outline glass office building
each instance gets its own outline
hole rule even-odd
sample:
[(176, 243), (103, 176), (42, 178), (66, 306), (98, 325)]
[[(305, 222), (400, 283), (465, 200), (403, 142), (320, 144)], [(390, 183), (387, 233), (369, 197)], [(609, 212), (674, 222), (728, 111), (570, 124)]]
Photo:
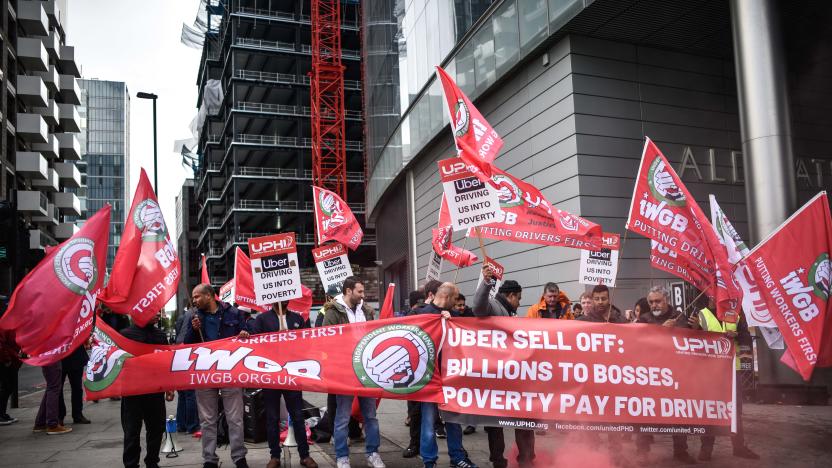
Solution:
[(111, 268), (121, 239), (126, 211), (129, 209), (129, 122), (130, 100), (128, 89), (124, 82), (89, 79), (81, 79), (82, 102), (80, 108), (82, 131), (79, 138), (82, 150), (82, 159), (78, 165), (82, 175), (82, 186), (78, 191), (82, 207), (82, 220), (87, 219), (108, 203), (112, 205), (111, 225), (107, 264)]
[[(832, 188), (831, 120), (832, 92), (826, 85), (832, 76), (832, 6), (827, 2), (642, 0), (382, 0), (368, 4), (362, 13), (368, 178), (366, 203), (369, 223), (375, 226), (380, 280), (397, 283), (396, 307), (404, 307), (405, 293), (423, 283), (431, 253), (431, 228), (436, 226), (442, 191), (436, 161), (456, 155), (440, 83), (435, 79), (434, 66), (442, 65), (506, 142), (494, 164), (537, 186), (553, 204), (602, 225), (604, 231), (625, 234), (624, 227), (645, 135), (656, 141), (706, 212), (708, 194), (714, 194), (742, 237), (756, 243), (803, 202), (821, 190)], [(588, 287), (577, 282), (580, 250), (488, 240), (487, 253), (505, 267), (507, 276), (525, 287), (519, 315), (539, 299), (543, 284), (553, 280), (574, 300)], [(649, 240), (629, 233), (613, 297), (620, 310), (628, 309), (654, 285), (681, 281), (649, 266)], [(472, 294), (478, 281), (479, 267), (457, 270), (446, 262), (442, 278), (454, 278), (464, 295)], [(759, 366), (788, 380), (790, 372), (763, 353)], [(466, 242), (460, 231), (453, 241), (462, 247)], [(476, 250), (477, 241), (467, 239), (467, 248)]]

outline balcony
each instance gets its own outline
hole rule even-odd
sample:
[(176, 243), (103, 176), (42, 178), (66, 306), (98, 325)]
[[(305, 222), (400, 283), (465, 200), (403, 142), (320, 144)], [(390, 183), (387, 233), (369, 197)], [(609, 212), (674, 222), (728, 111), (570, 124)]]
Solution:
[(42, 41), (38, 38), (18, 38), (17, 51), (18, 61), (25, 66), (27, 70), (41, 72), (48, 70), (48, 55)]
[(63, 21), (63, 15), (58, 4), (57, 5), (57, 0), (41, 0), (40, 3), (42, 4), (45, 11), (49, 19), (56, 22), (60, 22)]
[(81, 174), (75, 163), (71, 162), (55, 162), (54, 168), (63, 184), (66, 187), (77, 188), (81, 186)]
[(64, 132), (80, 132), (80, 117), (75, 104), (58, 104), (59, 112), (59, 121), (61, 128)]
[(41, 72), (37, 72), (36, 75), (40, 76), (43, 80), (47, 88), (52, 92), (57, 93), (59, 90), (60, 83), (59, 74), (55, 66), (53, 65), (49, 65), (49, 70)]
[(31, 107), (45, 107), (47, 104), (47, 89), (42, 78), (38, 76), (17, 75), (17, 95), (19, 100)]
[(60, 186), (58, 174), (54, 168), (49, 168), (47, 172), (47, 177), (43, 180), (36, 180), (32, 181), (32, 186), (37, 188), (43, 192), (56, 192), (60, 190)]
[(79, 141), (75, 133), (55, 133), (54, 135), (58, 141), (59, 151), (61, 157), (66, 161), (76, 161), (81, 159), (81, 150)]
[(62, 73), (71, 75), (75, 77), (80, 77), (80, 71), (75, 61), (74, 47), (70, 46), (62, 45), (59, 52), (60, 58), (58, 63)]
[(53, 194), (53, 200), (55, 205), (61, 213), (68, 215), (81, 216), (80, 201), (76, 195), (76, 194), (68, 192), (57, 192)]
[(45, 107), (36, 107), (32, 109), (35, 112), (42, 116), (49, 126), (56, 126), (58, 123), (58, 117), (59, 115), (58, 106), (53, 99), (48, 99)]
[(37, 229), (29, 230), (29, 250), (44, 250), (45, 246), (48, 245), (47, 239), (41, 230)]
[[(32, 148), (36, 151), (51, 159), (57, 159), (59, 154), (59, 143), (54, 134), (50, 133), (47, 137), (47, 141), (44, 143), (37, 143), (32, 145)], [(51, 104), (55, 107), (55, 121), (57, 124), (57, 105), (50, 99)]]
[(17, 190), (17, 205), (18, 211), (38, 215), (46, 216), (48, 205), (48, 199), (46, 195), (39, 191)]
[(48, 127), (44, 119), (40, 114), (26, 113), (18, 113), (16, 130), (18, 135), (30, 143), (44, 143), (47, 141)]
[(38, 225), (47, 226), (53, 226), (53, 227), (58, 225), (58, 213), (53, 203), (48, 203), (47, 206), (46, 215), (37, 215), (32, 217), (32, 221)]
[(39, 152), (17, 151), (16, 156), (15, 170), (31, 180), (43, 180), (47, 178), (48, 172), (48, 162)]
[(74, 76), (70, 75), (61, 74), (59, 79), (60, 83), (60, 95), (63, 103), (79, 105), (80, 103), (80, 94), (81, 96), (80, 88), (76, 79)]
[[(234, 77), (239, 79), (265, 82), (269, 83), (310, 85), (310, 77), (306, 75), (300, 76), (293, 74), (265, 72), (256, 70), (248, 70), (242, 69), (235, 72)], [(351, 90), (361, 90), (361, 82), (357, 80), (344, 80), (344, 88)]]
[(56, 61), (60, 60), (60, 38), (57, 32), (53, 30), (49, 34), (48, 36), (42, 38), (44, 45), (47, 50), (47, 52), (52, 59)]
[(40, 2), (26, 2), (17, 2), (17, 15), (18, 23), (25, 31), (28, 36), (44, 36), (48, 34), (48, 18), (46, 12)]
[(79, 230), (78, 226), (73, 223), (69, 222), (59, 223), (53, 230), (55, 238), (59, 240), (63, 240), (68, 239), (78, 232)]

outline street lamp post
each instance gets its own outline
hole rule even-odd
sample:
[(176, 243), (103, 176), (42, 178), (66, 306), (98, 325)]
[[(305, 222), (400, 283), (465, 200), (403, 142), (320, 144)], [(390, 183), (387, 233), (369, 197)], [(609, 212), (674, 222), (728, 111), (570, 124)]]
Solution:
[(158, 183), (157, 149), (157, 136), (156, 113), (156, 102), (158, 97), (156, 94), (143, 92), (137, 92), (137, 98), (144, 99), (151, 99), (153, 103), (153, 137), (154, 151), (153, 155), (154, 171), (154, 182), (153, 186), (157, 197), (159, 196)]

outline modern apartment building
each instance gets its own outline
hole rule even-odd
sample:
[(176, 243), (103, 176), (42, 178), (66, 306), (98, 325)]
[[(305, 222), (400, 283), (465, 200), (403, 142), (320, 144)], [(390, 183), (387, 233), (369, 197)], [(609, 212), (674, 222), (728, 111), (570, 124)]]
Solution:
[(198, 235), (197, 226), (197, 212), (194, 202), (194, 179), (186, 179), (182, 186), (180, 193), (175, 199), (176, 221), (176, 245), (182, 269), (177, 293), (176, 310), (181, 311), (182, 304), (186, 303), (190, 298), (192, 289), (199, 283), (200, 277), (199, 263), (200, 255), (197, 244)]
[[(81, 155), (78, 133), (80, 129), (80, 117), (77, 107), (80, 103), (79, 68), (75, 61), (74, 48), (66, 44), (64, 27), (66, 6), (61, 0), (35, 1), (22, 0), (15, 2), (3, 2), (2, 17), (5, 28), (3, 37), (3, 82), (2, 150), (3, 160), (2, 196), (10, 201), (11, 223), (24, 236), (16, 236), (10, 249), (18, 256), (13, 265), (3, 276), (3, 291), (13, 288), (26, 269), (32, 266), (42, 257), (44, 248), (66, 239), (77, 232), (77, 226), (66, 218), (81, 215), (80, 200), (70, 189), (81, 187), (81, 176), (76, 164)], [(27, 243), (19, 242), (27, 235)]]
[[(297, 235), (304, 282), (322, 297), (311, 255), (314, 242), (310, 108), (311, 41), (309, 0), (233, 0), (225, 2), (208, 2), (208, 25), (219, 23), (218, 28), (207, 31), (198, 78), (200, 106), (207, 90), (219, 82), (223, 98), (218, 112), (206, 116), (199, 135), (200, 168), (195, 175), (195, 202), (198, 209), (198, 249), (207, 255), (209, 270), (216, 287), (232, 276), (235, 246), (245, 247), (249, 238), (279, 232), (294, 231)], [(345, 85), (347, 176), (347, 202), (364, 226), (364, 158), (359, 10), (357, 2), (342, 2), (341, 7), (342, 56), (345, 69)], [(375, 237), (371, 231), (366, 233), (363, 245), (349, 255), (358, 273), (375, 278)], [(374, 281), (371, 296), (376, 291)]]
[(77, 192), (81, 202), (82, 220), (88, 219), (106, 204), (112, 205), (107, 266), (111, 268), (120, 242), (126, 213), (130, 206), (129, 155), (130, 98), (127, 86), (124, 82), (89, 79), (80, 79), (81, 103), (79, 110), (81, 117), (81, 131), (79, 138), (82, 150), (82, 158), (78, 163), (83, 185)]

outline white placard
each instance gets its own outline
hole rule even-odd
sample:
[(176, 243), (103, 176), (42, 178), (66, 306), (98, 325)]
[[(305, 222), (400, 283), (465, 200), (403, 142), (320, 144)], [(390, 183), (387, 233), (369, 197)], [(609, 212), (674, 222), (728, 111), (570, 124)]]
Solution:
[(459, 231), (478, 226), (490, 224), (501, 219), (502, 211), (500, 207), (498, 194), (474, 175), (459, 158), (451, 158), (438, 162), (441, 178), (453, 229)]
[(249, 239), (248, 243), (251, 259), (252, 274), (254, 286), (255, 298), (258, 305), (266, 305), (302, 297), (300, 274), (294, 233), (286, 233)]
[(323, 285), (324, 291), (328, 290), (329, 286), (334, 285), (341, 291), (344, 280), (353, 274), (347, 255), (347, 250), (343, 244), (337, 243), (320, 247), (312, 250), (314, 260), (321, 280)]
[(443, 264), (443, 258), (438, 254), (435, 251), (431, 250), (431, 254), (429, 258), (429, 262), (427, 267), (426, 280), (427, 281), (435, 280), (439, 281)]
[(579, 271), (579, 284), (596, 285), (602, 284), (614, 288), (617, 274), (619, 253), (619, 235), (614, 233), (603, 233), (602, 244), (606, 247), (599, 251), (581, 250), (581, 257)]

